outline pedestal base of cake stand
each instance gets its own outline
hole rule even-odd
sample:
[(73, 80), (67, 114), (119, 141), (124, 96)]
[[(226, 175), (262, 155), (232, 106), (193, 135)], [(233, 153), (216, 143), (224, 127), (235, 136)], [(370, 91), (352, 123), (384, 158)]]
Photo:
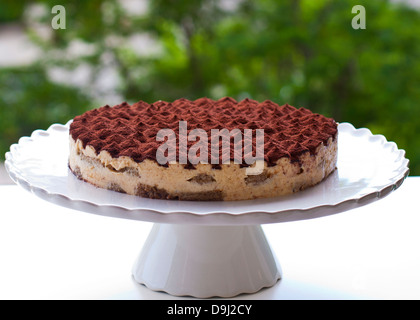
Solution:
[(244, 293), (254, 293), (265, 287), (273, 286), (281, 277), (281, 270), (260, 225), (242, 226), (181, 225), (177, 224), (155, 224), (152, 229), (136, 262), (133, 267), (132, 273), (135, 280), (152, 290), (161, 291), (177, 296), (191, 296), (199, 298), (220, 297), (231, 297)]

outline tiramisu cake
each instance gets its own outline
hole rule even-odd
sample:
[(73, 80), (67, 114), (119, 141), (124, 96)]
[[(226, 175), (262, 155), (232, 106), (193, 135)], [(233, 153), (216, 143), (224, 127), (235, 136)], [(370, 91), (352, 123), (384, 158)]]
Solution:
[(151, 104), (141, 101), (131, 105), (124, 103), (113, 107), (107, 106), (91, 110), (75, 118), (70, 126), (70, 146), (69, 167), (78, 178), (99, 187), (146, 198), (208, 201), (213, 200), (244, 200), (280, 196), (290, 194), (318, 184), (335, 170), (337, 158), (337, 123), (332, 119), (303, 108), (298, 109), (287, 104), (281, 106), (271, 101), (258, 102), (249, 98), (238, 102), (229, 97), (218, 100), (203, 98), (194, 101), (179, 99), (173, 102), (158, 101)]

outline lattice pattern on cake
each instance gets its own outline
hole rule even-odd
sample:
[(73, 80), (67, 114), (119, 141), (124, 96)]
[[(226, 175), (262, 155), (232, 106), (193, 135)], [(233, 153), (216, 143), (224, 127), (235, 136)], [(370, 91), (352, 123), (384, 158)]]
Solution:
[[(241, 129), (264, 129), (264, 158), (268, 165), (275, 165), (278, 158), (289, 157), (292, 161), (305, 152), (314, 153), (317, 147), (322, 143), (326, 144), (330, 137), (335, 138), (337, 133), (337, 123), (332, 119), (312, 112), (305, 108), (296, 108), (287, 104), (281, 106), (271, 101), (258, 102), (250, 99), (245, 99), (239, 102), (228, 97), (218, 100), (213, 100), (206, 98), (202, 98), (192, 101), (185, 99), (179, 99), (173, 102), (158, 101), (151, 104), (141, 101), (130, 105), (125, 102), (114, 107), (106, 106), (88, 111), (80, 116), (76, 116), (70, 127), (70, 133), (74, 140), (80, 139), (84, 146), (91, 145), (97, 153), (106, 150), (115, 158), (122, 156), (127, 156), (140, 163), (146, 159), (156, 160), (156, 150), (163, 142), (155, 140), (159, 129), (172, 129), (179, 140), (179, 121), (186, 121), (188, 125), (188, 133), (193, 129), (199, 128), (206, 131), (209, 139), (209, 163), (212, 163), (210, 143), (211, 139), (211, 129)], [(234, 142), (231, 138), (230, 156), (232, 161), (234, 156)], [(253, 133), (253, 149), (255, 154), (255, 132)], [(197, 142), (189, 141), (188, 147)], [(177, 143), (177, 155), (180, 148)], [(222, 156), (220, 152), (220, 162)]]

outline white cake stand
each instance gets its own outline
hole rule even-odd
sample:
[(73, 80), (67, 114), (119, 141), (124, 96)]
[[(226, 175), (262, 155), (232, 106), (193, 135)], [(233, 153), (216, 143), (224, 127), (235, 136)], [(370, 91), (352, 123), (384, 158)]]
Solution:
[(131, 272), (135, 280), (153, 290), (164, 291), (173, 295), (186, 295), (200, 298), (213, 297), (230, 297), (243, 293), (252, 293), (276, 283), (281, 277), (281, 270), (261, 228), (261, 224), (276, 223), (316, 218), (345, 211), (381, 199), (400, 186), (410, 171), (404, 150), (399, 150), (394, 142), (388, 142), (382, 135), (374, 135), (367, 129), (355, 129), (351, 124), (343, 123), (339, 125), (338, 161), (337, 170), (319, 185), (287, 197), (245, 201), (223, 202), (198, 202), (146, 199), (97, 188), (78, 180), (68, 171), (68, 134), (69, 122), (65, 125), (55, 124), (45, 131), (37, 130), (29, 137), (22, 137), (17, 144), (12, 145), (6, 156), (5, 164), (11, 178), (25, 189), (50, 202), (73, 209), (106, 216), (152, 222), (154, 226)]

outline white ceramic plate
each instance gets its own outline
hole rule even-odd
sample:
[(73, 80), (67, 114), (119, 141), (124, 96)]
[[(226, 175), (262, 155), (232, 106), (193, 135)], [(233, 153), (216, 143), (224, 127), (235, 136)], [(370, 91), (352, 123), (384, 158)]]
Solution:
[(31, 137), (22, 137), (17, 144), (12, 145), (6, 156), (5, 164), (11, 178), (18, 184), (42, 198), (53, 203), (74, 209), (107, 216), (161, 223), (224, 225), (266, 224), (314, 218), (344, 211), (380, 199), (399, 187), (409, 172), (408, 165), (404, 150), (400, 150), (394, 142), (388, 142), (383, 135), (374, 135), (366, 128), (356, 129), (349, 123), (339, 123), (338, 154), (337, 170), (319, 185), (289, 196), (258, 200), (201, 202), (146, 199), (97, 188), (74, 177), (68, 168), (68, 133), (70, 122), (65, 125), (55, 124), (45, 131), (40, 130), (34, 131)]

